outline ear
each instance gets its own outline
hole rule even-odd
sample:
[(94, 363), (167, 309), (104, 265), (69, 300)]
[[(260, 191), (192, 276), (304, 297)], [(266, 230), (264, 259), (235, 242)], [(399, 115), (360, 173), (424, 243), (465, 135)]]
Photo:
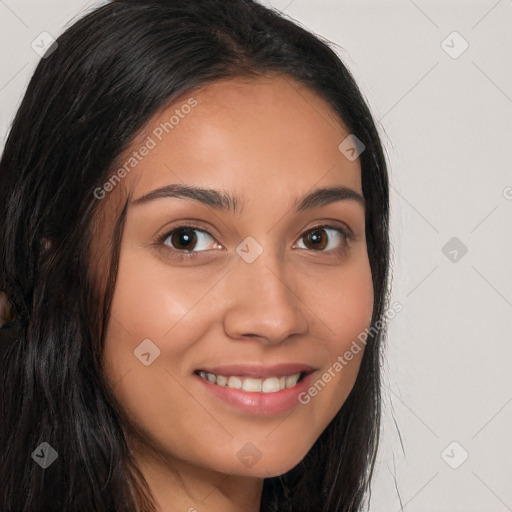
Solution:
[(16, 317), (12, 304), (9, 300), (6, 294), (2, 291), (0, 291), (0, 329), (6, 327), (14, 321)]
[(43, 238), (42, 239), (40, 245), (40, 253), (43, 254), (47, 252), (52, 246), (52, 242), (50, 238), (45, 237)]

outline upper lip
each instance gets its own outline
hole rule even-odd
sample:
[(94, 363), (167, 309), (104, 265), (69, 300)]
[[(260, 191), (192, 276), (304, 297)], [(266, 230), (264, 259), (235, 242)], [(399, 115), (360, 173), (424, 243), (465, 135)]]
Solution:
[(263, 365), (255, 363), (248, 363), (244, 364), (235, 364), (215, 366), (200, 367), (195, 371), (204, 371), (208, 373), (212, 373), (218, 375), (248, 377), (261, 377), (286, 376), (298, 373), (303, 373), (307, 374), (312, 372), (316, 369), (307, 364), (301, 363), (284, 363), (269, 365)]

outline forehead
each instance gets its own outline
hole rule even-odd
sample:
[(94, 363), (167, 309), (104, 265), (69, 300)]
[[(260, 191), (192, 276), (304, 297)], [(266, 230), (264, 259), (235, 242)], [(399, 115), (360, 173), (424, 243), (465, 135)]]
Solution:
[(329, 104), (316, 93), (286, 76), (278, 75), (273, 77), (249, 78), (234, 78), (218, 81), (184, 94), (154, 115), (139, 134), (123, 157), (122, 162), (127, 171), (124, 180), (134, 199), (148, 193), (153, 189), (180, 182), (200, 186), (243, 191), (249, 187), (257, 199), (259, 190), (269, 196), (271, 187), (274, 194), (300, 195), (321, 180), (323, 186), (342, 184), (361, 192), (359, 160), (350, 161), (339, 151), (339, 145), (350, 133)]

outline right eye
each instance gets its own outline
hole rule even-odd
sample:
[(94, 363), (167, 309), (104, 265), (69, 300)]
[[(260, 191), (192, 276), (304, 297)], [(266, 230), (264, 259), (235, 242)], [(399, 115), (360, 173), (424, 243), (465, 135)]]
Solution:
[[(222, 247), (215, 241), (212, 235), (205, 231), (196, 227), (187, 225), (178, 227), (160, 237), (158, 243), (162, 244), (174, 254), (177, 258), (184, 258), (195, 257), (197, 252), (203, 252), (212, 249), (218, 249)], [(208, 241), (213, 239), (213, 247), (211, 242)], [(207, 247), (209, 243), (211, 247)]]

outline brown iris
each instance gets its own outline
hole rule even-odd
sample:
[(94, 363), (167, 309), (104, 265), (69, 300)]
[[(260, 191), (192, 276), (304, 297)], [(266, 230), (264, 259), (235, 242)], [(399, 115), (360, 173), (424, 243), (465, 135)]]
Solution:
[[(171, 237), (171, 241), (174, 248), (185, 250), (192, 250), (197, 242), (197, 235), (195, 234), (195, 230), (187, 228), (182, 228), (174, 231)], [(189, 245), (189, 248), (185, 246)]]
[(320, 249), (320, 250), (324, 249), (328, 241), (324, 229), (316, 229), (311, 231), (306, 235), (305, 240), (311, 242), (312, 246), (308, 247), (308, 244), (305, 242), (306, 247), (310, 248), (315, 249)]

